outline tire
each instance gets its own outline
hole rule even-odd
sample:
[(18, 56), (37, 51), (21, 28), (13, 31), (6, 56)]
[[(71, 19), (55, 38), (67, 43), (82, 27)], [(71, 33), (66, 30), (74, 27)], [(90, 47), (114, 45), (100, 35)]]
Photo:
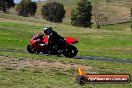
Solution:
[(64, 53), (62, 54), (66, 57), (71, 58), (76, 56), (78, 52), (77, 48), (75, 46), (71, 45), (69, 46), (67, 46)]
[(35, 52), (34, 50), (33, 52), (33, 48), (32, 45), (28, 45), (27, 47), (27, 51), (32, 54), (36, 53)]

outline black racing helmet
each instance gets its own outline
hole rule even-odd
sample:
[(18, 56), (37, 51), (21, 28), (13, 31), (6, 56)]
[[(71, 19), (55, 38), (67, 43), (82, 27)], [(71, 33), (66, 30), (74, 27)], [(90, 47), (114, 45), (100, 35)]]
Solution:
[(44, 28), (44, 32), (47, 36), (48, 35), (53, 32), (52, 27), (46, 27)]

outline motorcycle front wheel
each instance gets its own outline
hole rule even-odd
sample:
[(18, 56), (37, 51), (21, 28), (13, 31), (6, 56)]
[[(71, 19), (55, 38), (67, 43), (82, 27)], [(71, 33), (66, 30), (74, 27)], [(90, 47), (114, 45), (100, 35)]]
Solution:
[(33, 49), (33, 46), (32, 45), (28, 45), (27, 47), (27, 51), (32, 54), (36, 53), (35, 52)]

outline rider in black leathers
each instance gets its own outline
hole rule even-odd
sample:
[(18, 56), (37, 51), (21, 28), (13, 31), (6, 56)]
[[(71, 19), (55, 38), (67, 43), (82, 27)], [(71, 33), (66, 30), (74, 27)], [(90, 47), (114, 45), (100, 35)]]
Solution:
[(57, 32), (53, 31), (51, 27), (47, 27), (45, 28), (44, 29), (44, 34), (47, 35), (48, 35), (49, 39), (47, 44), (46, 44), (48, 47), (50, 51), (55, 45), (60, 47), (60, 48), (64, 46), (65, 45), (64, 38), (60, 36)]

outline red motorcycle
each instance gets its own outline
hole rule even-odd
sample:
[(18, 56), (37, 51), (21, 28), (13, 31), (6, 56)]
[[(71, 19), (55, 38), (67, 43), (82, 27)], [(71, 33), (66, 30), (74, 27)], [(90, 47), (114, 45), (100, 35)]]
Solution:
[(54, 45), (54, 47), (53, 48), (49, 50), (47, 45), (46, 47), (45, 45), (48, 41), (48, 36), (45, 35), (43, 38), (43, 39), (38, 38), (34, 36), (32, 39), (30, 39), (29, 45), (27, 47), (27, 51), (30, 53), (35, 54), (33, 53), (39, 54), (41, 52), (45, 54), (57, 55), (61, 55), (62, 54), (66, 57), (67, 57), (71, 58), (76, 56), (78, 52), (77, 48), (74, 46), (72, 45), (79, 42), (78, 41), (76, 38), (68, 37), (64, 38), (63, 42), (58, 43), (62, 45)]

